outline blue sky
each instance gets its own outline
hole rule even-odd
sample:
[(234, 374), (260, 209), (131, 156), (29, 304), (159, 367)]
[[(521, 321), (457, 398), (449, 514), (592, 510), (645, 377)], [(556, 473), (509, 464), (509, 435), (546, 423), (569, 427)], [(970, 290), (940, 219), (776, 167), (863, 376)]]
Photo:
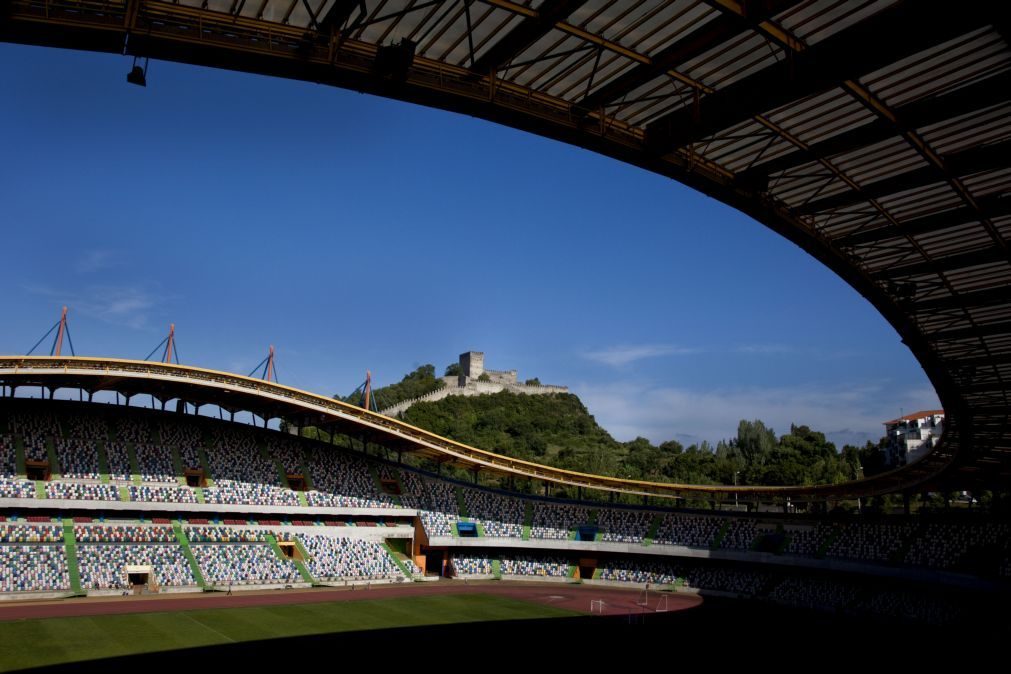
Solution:
[(281, 382), (326, 394), (351, 391), (371, 368), (381, 386), (425, 362), (444, 368), (463, 350), (484, 350), (488, 367), (569, 386), (617, 438), (715, 440), (732, 435), (740, 418), (760, 418), (784, 433), (792, 422), (809, 424), (842, 440), (879, 436), (881, 420), (938, 403), (925, 374), (891, 328), (859, 295), (801, 250), (745, 216), (679, 184), (586, 151), (471, 118), (317, 85), (153, 61), (145, 89), (126, 84), (130, 58), (1, 44), (0, 51), (1, 122), (6, 130), (0, 172), (5, 269), (0, 353), (23, 354), (57, 318), (61, 305), (70, 305), (72, 334), (78, 353), (143, 358), (163, 337), (170, 322), (176, 323), (180, 356), (187, 363), (247, 374), (275, 343)]

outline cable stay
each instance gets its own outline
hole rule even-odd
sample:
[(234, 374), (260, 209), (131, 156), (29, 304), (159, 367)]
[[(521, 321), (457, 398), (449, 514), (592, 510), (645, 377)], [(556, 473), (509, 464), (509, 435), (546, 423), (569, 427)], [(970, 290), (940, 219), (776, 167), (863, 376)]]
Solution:
[(366, 380), (354, 390), (348, 398), (352, 400), (357, 399), (357, 405), (371, 411), (379, 412), (380, 408), (380, 404), (378, 398), (372, 390), (372, 380), (371, 371), (366, 371)]
[(261, 379), (279, 384), (277, 377), (275, 358), (275, 347), (270, 344), (268, 355), (247, 375), (250, 377), (256, 376)]
[(160, 358), (160, 362), (165, 363), (172, 363), (174, 358), (175, 364), (180, 364), (176, 345), (175, 334), (175, 328), (174, 324), (170, 324), (170, 329), (168, 334), (143, 360), (150, 360), (154, 354), (164, 347)]
[(64, 339), (67, 341), (72, 356), (76, 356), (69, 329), (67, 318), (68, 312), (68, 308), (64, 305), (59, 321), (50, 328), (35, 344), (26, 354), (30, 356), (55, 330), (57, 333), (53, 340), (49, 356), (61, 356)]

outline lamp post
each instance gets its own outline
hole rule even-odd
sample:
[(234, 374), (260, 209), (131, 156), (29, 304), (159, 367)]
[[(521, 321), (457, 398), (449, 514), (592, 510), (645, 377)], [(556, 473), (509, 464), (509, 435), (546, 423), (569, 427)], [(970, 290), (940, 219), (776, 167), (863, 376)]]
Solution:
[[(740, 471), (734, 471), (734, 483), (735, 489), (737, 486), (737, 477)], [(738, 507), (738, 494), (736, 490), (735, 491), (735, 511)]]

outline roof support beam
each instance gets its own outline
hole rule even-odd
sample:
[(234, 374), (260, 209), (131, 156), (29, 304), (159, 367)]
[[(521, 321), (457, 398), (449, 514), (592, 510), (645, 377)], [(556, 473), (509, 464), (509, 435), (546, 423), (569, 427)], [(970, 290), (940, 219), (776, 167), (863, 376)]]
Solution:
[(914, 312), (918, 313), (930, 311), (939, 311), (958, 309), (965, 307), (980, 307), (992, 305), (1011, 304), (1011, 287), (1003, 286), (999, 287), (947, 296), (920, 300), (913, 304)]
[[(915, 236), (979, 220), (979, 213), (976, 209), (969, 207), (959, 208), (902, 222), (899, 227), (892, 225), (859, 231), (836, 238), (835, 245), (845, 247), (851, 247), (875, 243), (884, 240), (908, 235)], [(1011, 215), (1011, 197), (992, 196), (977, 199), (978, 209), (990, 218)]]
[(525, 49), (556, 27), (557, 23), (565, 19), (586, 2), (586, 0), (549, 0), (542, 4), (534, 14), (525, 18), (514, 28), (485, 51), (483, 55), (474, 62), (471, 69), (480, 74), (486, 74), (499, 69), (521, 53)]
[[(871, 183), (858, 190), (852, 190), (807, 203), (792, 210), (799, 215), (811, 215), (883, 197), (930, 184), (942, 182), (944, 178), (935, 166), (928, 166)], [(943, 164), (951, 174), (957, 177), (1002, 167), (1007, 163), (1007, 158), (1011, 153), (1011, 140), (1006, 140), (1001, 142), (975, 147), (942, 157)]]
[(577, 102), (574, 106), (584, 112), (590, 112), (625, 95), (679, 65), (699, 56), (719, 44), (732, 39), (772, 16), (796, 4), (799, 0), (762, 0), (746, 4), (747, 15), (743, 16), (733, 13), (722, 13), (651, 56), (651, 63), (638, 64)]
[[(900, 128), (913, 130), (986, 108), (1011, 99), (1011, 70), (941, 96), (924, 99), (896, 108), (894, 112)], [(865, 125), (812, 144), (806, 149), (797, 149), (738, 173), (738, 179), (744, 181), (760, 176), (765, 177), (811, 162), (872, 145), (896, 136), (896, 124), (881, 117)]]
[(927, 338), (932, 342), (979, 338), (996, 335), (1011, 334), (1011, 322), (1001, 322), (992, 324), (961, 328), (954, 328), (947, 330), (933, 332), (927, 334)]
[[(651, 152), (664, 155), (763, 113), (800, 99), (823, 92), (964, 34), (990, 24), (984, 0), (965, 0), (954, 13), (949, 7), (930, 3), (899, 2), (801, 52), (790, 54), (788, 58), (702, 98), (697, 105), (676, 110), (649, 124), (646, 130), (645, 145)], [(915, 16), (916, 28), (910, 25)]]
[(1010, 262), (1004, 251), (996, 248), (983, 248), (971, 252), (953, 255), (902, 266), (888, 267), (872, 274), (877, 279), (892, 279), (948, 272), (971, 267), (1001, 262)]

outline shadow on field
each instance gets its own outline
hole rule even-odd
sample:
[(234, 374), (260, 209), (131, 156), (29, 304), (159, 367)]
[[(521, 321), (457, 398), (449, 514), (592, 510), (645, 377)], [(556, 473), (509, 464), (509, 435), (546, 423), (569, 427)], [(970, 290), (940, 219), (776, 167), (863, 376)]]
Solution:
[(954, 627), (912, 625), (721, 598), (708, 598), (702, 606), (686, 611), (606, 617), (592, 616), (464, 623), (272, 639), (95, 660), (20, 671), (43, 672), (179, 672), (221, 672), (225, 674), (268, 671), (343, 672), (438, 670), (497, 673), (504, 665), (521, 674), (545, 672), (545, 665), (562, 665), (562, 672), (629, 672), (634, 669), (661, 667), (668, 672), (690, 663), (719, 670), (729, 664), (790, 667), (798, 664), (836, 670), (843, 663), (859, 664), (866, 668), (888, 662), (938, 664), (946, 655), (975, 658), (991, 650), (1004, 649), (1010, 635), (1006, 620)]

